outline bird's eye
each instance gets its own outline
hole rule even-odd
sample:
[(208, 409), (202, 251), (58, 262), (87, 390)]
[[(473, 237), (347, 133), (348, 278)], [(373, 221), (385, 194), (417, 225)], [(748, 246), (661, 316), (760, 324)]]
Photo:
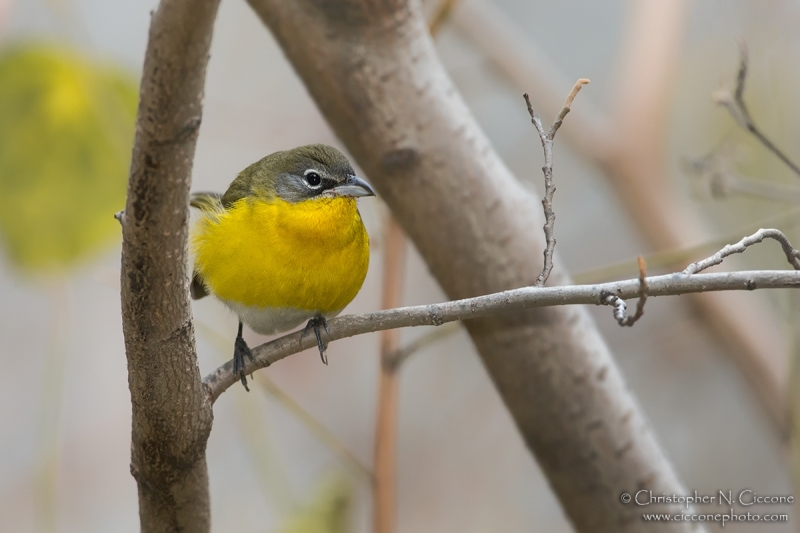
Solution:
[(322, 180), (321, 176), (317, 172), (313, 171), (308, 171), (310, 172), (305, 173), (305, 179), (310, 186), (315, 187), (320, 185)]

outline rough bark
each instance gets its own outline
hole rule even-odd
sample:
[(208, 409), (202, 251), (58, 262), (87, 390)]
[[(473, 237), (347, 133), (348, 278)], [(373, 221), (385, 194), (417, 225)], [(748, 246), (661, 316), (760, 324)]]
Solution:
[(208, 531), (210, 527), (208, 480), (205, 451), (213, 416), (198, 369), (188, 292), (187, 251), (188, 204), (192, 163), (201, 113), (203, 88), (211, 36), (219, 0), (163, 0), (153, 14), (142, 78), (137, 123), (125, 212), (120, 217), (123, 233), (122, 260), (122, 313), (132, 406), (132, 450), (131, 471), (138, 485), (141, 528), (142, 532)]
[[(476, 124), (436, 57), (417, 3), (400, 0), (342, 0), (337, 2), (249, 0), (252, 7), (271, 29), (331, 125), (372, 180), (448, 295), (454, 299), (534, 284), (542, 255), (541, 216), (538, 204), (513, 178)], [(475, 345), (528, 446), (532, 449), (576, 529), (587, 532), (625, 532), (645, 530), (639, 509), (619, 503), (620, 494), (641, 487), (661, 492), (682, 494), (682, 488), (590, 318), (582, 308), (538, 309), (466, 322)], [(688, 523), (663, 524), (665, 531), (691, 531)], [(557, 266), (550, 281), (568, 283), (568, 276)]]

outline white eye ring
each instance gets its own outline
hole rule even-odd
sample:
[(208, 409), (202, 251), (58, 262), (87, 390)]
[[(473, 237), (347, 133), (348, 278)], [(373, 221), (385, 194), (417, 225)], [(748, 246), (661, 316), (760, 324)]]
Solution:
[(322, 179), (321, 172), (315, 169), (309, 169), (304, 172), (305, 181), (304, 182), (309, 188), (316, 189), (320, 187), (322, 183)]

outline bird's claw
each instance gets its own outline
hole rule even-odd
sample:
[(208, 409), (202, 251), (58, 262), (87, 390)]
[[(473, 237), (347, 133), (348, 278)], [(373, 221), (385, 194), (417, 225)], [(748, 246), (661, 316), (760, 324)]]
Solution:
[(247, 356), (251, 362), (254, 362), (254, 358), (251, 351), (243, 337), (238, 336), (235, 341), (235, 345), (233, 361), (234, 365), (233, 374), (239, 376), (242, 383), (246, 390), (249, 392), (246, 375), (244, 370), (245, 366), (244, 356)]
[(301, 340), (310, 330), (313, 330), (316, 338), (318, 347), (322, 362), (326, 365), (328, 364), (326, 353), (326, 346), (323, 341), (321, 336), (320, 325), (330, 336), (330, 331), (325, 317), (321, 315), (317, 315), (309, 320), (301, 336)]

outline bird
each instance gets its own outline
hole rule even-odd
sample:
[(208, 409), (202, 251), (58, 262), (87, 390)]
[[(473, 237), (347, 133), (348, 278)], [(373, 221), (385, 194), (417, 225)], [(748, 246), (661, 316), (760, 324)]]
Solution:
[(355, 199), (376, 195), (369, 183), (356, 175), (349, 161), (338, 149), (322, 144), (313, 144), (271, 154), (244, 169), (233, 181), (225, 193), (193, 193), (189, 203), (201, 213), (191, 232), (190, 241), (194, 262), (190, 290), (193, 300), (212, 294), (239, 317), (238, 332), (234, 344), (233, 371), (248, 391), (244, 357), (253, 360), (252, 353), (242, 335), (244, 324), (257, 333), (271, 335), (288, 331), (308, 320), (304, 333), (314, 331), (322, 362), (328, 364), (320, 328), (328, 329), (327, 320), (336, 316), (353, 300), (362, 287), (369, 265), (369, 238)]

